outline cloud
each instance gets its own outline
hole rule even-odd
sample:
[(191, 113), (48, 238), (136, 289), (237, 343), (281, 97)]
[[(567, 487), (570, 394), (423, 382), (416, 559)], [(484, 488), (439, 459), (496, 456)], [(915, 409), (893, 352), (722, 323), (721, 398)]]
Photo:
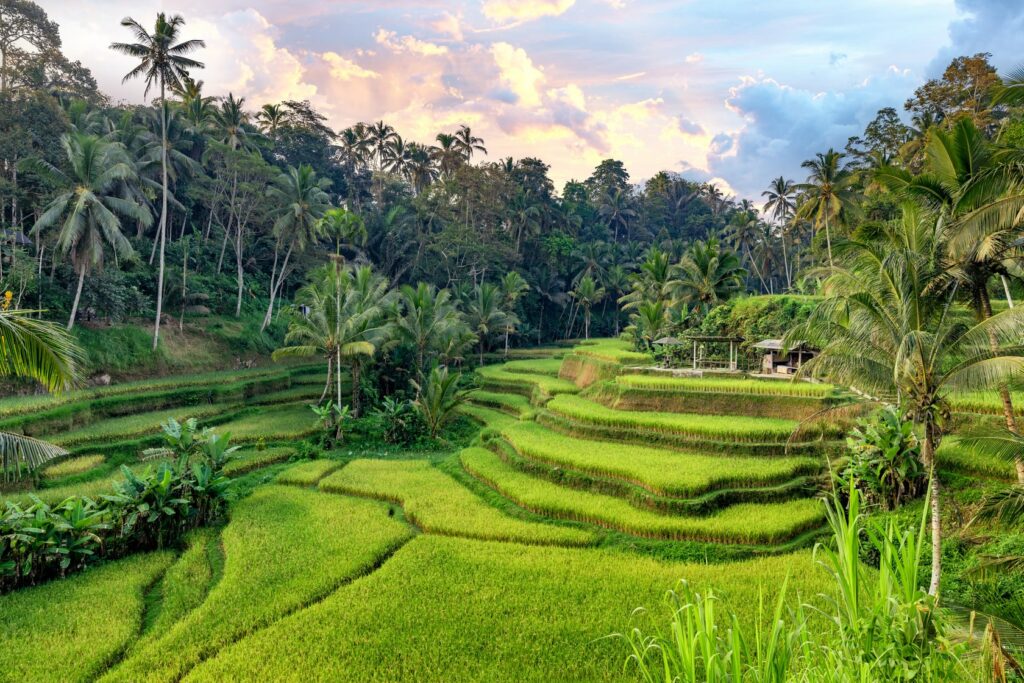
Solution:
[(558, 16), (566, 12), (575, 4), (575, 0), (484, 0), (481, 9), (484, 16), (497, 23), (520, 23), (537, 19), (548, 16)]
[(360, 78), (379, 78), (379, 74), (371, 70), (364, 68), (352, 61), (334, 52), (329, 52), (322, 53), (321, 57), (330, 67), (330, 74), (333, 78), (344, 81)]
[(676, 120), (676, 124), (679, 131), (687, 135), (704, 135), (705, 133), (704, 128), (698, 123), (689, 119), (684, 116), (679, 116)]
[(789, 177), (802, 179), (801, 162), (829, 148), (841, 149), (849, 137), (860, 134), (879, 109), (900, 102), (918, 81), (908, 73), (891, 67), (884, 75), (864, 81), (857, 87), (844, 91), (813, 92), (788, 86), (770, 78), (744, 78), (739, 85), (730, 89), (725, 106), (743, 118), (744, 124), (739, 130), (719, 133), (712, 140), (707, 157), (707, 168), (714, 174), (727, 178), (743, 196), (756, 196), (770, 177), (781, 173)]
[(948, 29), (950, 44), (939, 52), (929, 65), (928, 70), (930, 76), (938, 76), (955, 57), (962, 55), (971, 55), (981, 52), (992, 52), (992, 63), (1003, 71), (1019, 65), (1022, 60), (1020, 39), (1024, 31), (1024, 4), (1018, 0), (956, 0), (955, 4), (962, 17), (951, 22)]
[(374, 35), (375, 41), (395, 52), (408, 52), (425, 56), (437, 56), (449, 53), (448, 47), (421, 40), (409, 35), (398, 37), (396, 32), (381, 28)]
[(543, 72), (535, 66), (526, 52), (522, 49), (505, 42), (493, 43), (490, 50), (499, 71), (499, 78), (509, 91), (516, 95), (518, 104), (528, 107), (538, 107), (541, 103), (540, 87), (544, 83), (545, 79)]
[(846, 53), (836, 52), (831, 52), (829, 55), (829, 65), (834, 67), (838, 65), (847, 60), (848, 56)]
[(696, 64), (704, 61), (704, 55), (698, 52), (694, 52), (685, 56), (685, 62), (689, 64)]
[(615, 77), (615, 81), (624, 81), (631, 80), (642, 77), (646, 75), (646, 71), (640, 71)]
[(430, 25), (435, 31), (443, 35), (447, 35), (457, 42), (462, 42), (464, 39), (464, 32), (462, 26), (462, 13), (454, 14), (446, 11), (438, 18), (432, 21)]

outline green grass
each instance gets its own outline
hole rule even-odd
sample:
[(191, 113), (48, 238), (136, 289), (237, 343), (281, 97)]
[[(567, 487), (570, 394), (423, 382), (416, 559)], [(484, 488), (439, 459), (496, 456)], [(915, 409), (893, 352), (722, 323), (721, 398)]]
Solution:
[(104, 455), (96, 454), (69, 458), (43, 468), (38, 472), (41, 478), (47, 480), (54, 480), (69, 476), (81, 474), (101, 466), (106, 460)]
[(293, 465), (282, 472), (274, 479), (277, 483), (290, 485), (305, 486), (314, 486), (323, 478), (343, 465), (343, 461), (326, 459), (319, 459)]
[(535, 423), (523, 422), (502, 427), (501, 434), (521, 456), (553, 465), (567, 467), (589, 473), (622, 479), (660, 495), (685, 497), (698, 495), (717, 488), (760, 486), (788, 481), (795, 477), (820, 471), (823, 464), (821, 460), (802, 457), (779, 457), (765, 458), (734, 456), (715, 456), (664, 449), (585, 440), (563, 435)]
[(620, 498), (567, 488), (525, 474), (511, 467), (493, 452), (480, 448), (467, 448), (459, 454), (462, 464), (469, 472), (521, 506), (537, 513), (589, 523), (645, 537), (725, 543), (765, 544), (781, 542), (823, 524), (823, 505), (817, 500), (803, 499), (779, 503), (755, 504), (737, 504), (710, 516), (689, 518), (663, 515), (636, 508)]
[(189, 533), (187, 548), (168, 570), (154, 589), (156, 599), (147, 612), (147, 622), (144, 626), (142, 638), (132, 645), (134, 650), (146, 642), (157, 639), (169, 630), (175, 624), (203, 602), (215, 578), (215, 564), (219, 559), (220, 528), (208, 528), (195, 529)]
[(224, 469), (224, 473), (230, 476), (235, 476), (273, 464), (286, 461), (295, 454), (295, 449), (291, 447), (272, 447), (261, 450), (252, 449), (240, 451), (235, 454), (235, 458), (228, 462)]
[(230, 433), (233, 443), (242, 443), (255, 442), (262, 436), (267, 442), (295, 440), (308, 436), (316, 431), (315, 417), (306, 402), (263, 407), (248, 412), (243, 416), (217, 426), (218, 433)]
[(514, 360), (505, 363), (503, 367), (505, 371), (517, 374), (535, 374), (553, 377), (557, 377), (559, 373), (562, 363), (561, 358), (552, 358), (548, 359)]
[(422, 460), (393, 461), (364, 459), (354, 461), (320, 482), (319, 489), (330, 492), (366, 495), (390, 501), (402, 506), (408, 518), (425, 531), (447, 535), (484, 539), (543, 544), (584, 545), (594, 542), (596, 536), (591, 533), (512, 518), (496, 510), (449, 476)]
[(67, 448), (104, 441), (117, 441), (146, 435), (159, 433), (162, 424), (172, 417), (180, 421), (193, 417), (201, 420), (231, 409), (227, 405), (214, 405), (185, 406), (146, 412), (98, 421), (85, 427), (64, 432), (47, 438), (52, 442)]
[(664, 391), (705, 392), (822, 398), (834, 395), (836, 391), (835, 386), (800, 381), (764, 380), (740, 378), (681, 377), (635, 374), (617, 376), (615, 380), (617, 384), (630, 388)]
[(465, 404), (459, 407), (459, 411), (480, 423), (487, 429), (500, 429), (504, 426), (514, 424), (518, 422), (518, 418), (501, 411), (477, 406)]
[(532, 391), (537, 390), (547, 396), (565, 393), (576, 393), (580, 390), (573, 381), (537, 374), (516, 373), (505, 370), (503, 366), (485, 366), (477, 369), (477, 372), (483, 381), (485, 388), (515, 391), (529, 395)]
[(536, 411), (528, 399), (520, 394), (516, 394), (475, 390), (471, 396), (471, 403), (500, 410), (522, 419), (532, 419)]
[(619, 339), (611, 338), (593, 339), (584, 342), (572, 348), (572, 353), (596, 358), (603, 360), (622, 364), (637, 365), (646, 365), (653, 362), (653, 357), (648, 354), (635, 351), (630, 343)]
[(344, 582), (369, 570), (410, 536), (409, 527), (388, 516), (387, 507), (377, 502), (333, 496), (297, 488), (270, 486), (258, 490), (233, 508), (231, 521), (222, 533), (225, 556), (224, 575), (203, 603), (159, 638), (145, 644), (102, 680), (138, 681), (176, 681), (204, 659), (217, 653), (220, 649), (325, 596)]
[(783, 579), (790, 576), (789, 595), (808, 599), (831, 590), (824, 572), (816, 567), (809, 552), (737, 562), (726, 566), (664, 562), (614, 551), (527, 546), (422, 535), (405, 546), (375, 573), (342, 589), (319, 604), (304, 610), (227, 649), (194, 671), (188, 681), (262, 680), (407, 681), (480, 681), (518, 683), (547, 683), (551, 681), (636, 681), (622, 666), (629, 649), (624, 640), (604, 637), (640, 624), (649, 629), (649, 618), (633, 613), (639, 605), (655, 609), (655, 619), (664, 621), (663, 594), (684, 578), (701, 592), (711, 585), (747, 627), (755, 621), (761, 591), (766, 605), (773, 605)]
[[(953, 410), (961, 412), (999, 415), (1003, 415), (1003, 404), (998, 392), (994, 391), (977, 391), (956, 393), (950, 396), (950, 403)], [(1024, 415), (1024, 392), (1014, 390), (1011, 395), (1015, 415)]]
[(727, 441), (760, 443), (787, 440), (799, 423), (794, 420), (771, 418), (755, 418), (736, 416), (685, 414), (615, 410), (578, 396), (559, 395), (552, 398), (547, 404), (547, 409), (556, 414), (575, 421), (598, 426), (666, 433), (695, 438), (711, 438)]
[(20, 683), (30, 681), (91, 681), (128, 646), (141, 627), (145, 603), (144, 592), (175, 559), (170, 551), (137, 555), (95, 567), (70, 577), (0, 596), (0, 680)]

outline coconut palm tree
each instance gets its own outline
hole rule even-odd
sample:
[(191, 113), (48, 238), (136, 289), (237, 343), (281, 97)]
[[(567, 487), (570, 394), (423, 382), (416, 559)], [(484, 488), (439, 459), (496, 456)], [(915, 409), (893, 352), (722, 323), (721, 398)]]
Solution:
[[(284, 281), (290, 273), (290, 259), (294, 252), (302, 250), (317, 237), (323, 216), (330, 207), (329, 198), (325, 190), (331, 183), (328, 179), (318, 178), (311, 166), (304, 164), (297, 168), (291, 167), (276, 178), (274, 183), (268, 190), (268, 196), (274, 200), (279, 208), (273, 230), (276, 240), (269, 292), (269, 304), (260, 330), (264, 331), (272, 319), (274, 303)], [(285, 251), (279, 268), (278, 258), (282, 247)]]
[[(58, 394), (71, 388), (77, 380), (82, 354), (71, 336), (57, 325), (33, 317), (38, 311), (10, 309), (12, 297), (0, 298), (0, 376), (26, 378), (36, 380), (48, 391)], [(20, 480), (23, 470), (33, 471), (53, 458), (68, 454), (63, 448), (20, 434), (0, 431), (0, 467), (5, 482)]]
[(437, 288), (421, 281), (417, 286), (403, 285), (399, 291), (396, 302), (398, 309), (395, 315), (394, 339), (414, 348), (416, 360), (416, 375), (421, 379), (425, 377), (431, 356), (448, 352), (453, 338), (464, 338), (468, 331), (449, 290)]
[(606, 294), (606, 290), (602, 287), (598, 286), (594, 279), (589, 274), (583, 276), (579, 281), (574, 289), (569, 294), (583, 310), (584, 316), (584, 325), (585, 339), (589, 339), (589, 336), (592, 306), (602, 300)]
[(359, 215), (344, 208), (333, 208), (324, 212), (320, 226), (319, 233), (334, 240), (336, 248), (335, 255), (342, 258), (342, 245), (344, 244), (359, 248), (365, 247), (368, 238), (368, 234), (365, 223)]
[(152, 34), (130, 16), (120, 22), (133, 33), (137, 43), (111, 43), (111, 49), (139, 60), (139, 64), (124, 76), (122, 83), (137, 78), (144, 78), (146, 84), (144, 95), (148, 95), (152, 87), (158, 87), (161, 112), (162, 184), (162, 202), (159, 228), (160, 252), (156, 314), (154, 326), (153, 349), (157, 349), (162, 310), (168, 204), (166, 90), (178, 91), (182, 90), (182, 81), (188, 74), (188, 70), (203, 68), (204, 64), (186, 56), (205, 46), (204, 41), (196, 39), (180, 41), (180, 31), (185, 22), (181, 15), (172, 15), (169, 19), (165, 13), (159, 12), (156, 19)]
[(486, 156), (487, 150), (483, 143), (483, 139), (472, 135), (470, 127), (462, 124), (459, 129), (455, 134), (455, 146), (462, 154), (466, 161), (470, 161), (475, 152), (480, 152)]
[(431, 438), (436, 438), (443, 427), (457, 415), (456, 409), (469, 399), (471, 391), (460, 388), (461, 374), (450, 374), (447, 367), (434, 367), (424, 381), (413, 381), (413, 385), (417, 392), (417, 397), (414, 403), (423, 418)]
[(383, 170), (386, 157), (388, 144), (398, 136), (394, 128), (383, 121), (379, 121), (368, 126), (366, 131), (368, 143), (372, 158), (375, 160), (376, 170)]
[(290, 115), (288, 110), (282, 104), (272, 104), (268, 103), (263, 105), (255, 117), (257, 123), (261, 132), (271, 139), (275, 138), (279, 128), (287, 123)]
[(232, 92), (227, 97), (222, 100), (219, 107), (214, 110), (214, 122), (215, 126), (214, 139), (222, 144), (227, 145), (231, 150), (250, 149), (255, 145), (250, 132), (248, 115), (244, 110), (245, 97), (235, 99)]
[(322, 267), (313, 272), (310, 282), (296, 293), (296, 304), (306, 307), (306, 314), (292, 314), (284, 346), (274, 351), (273, 358), (324, 356), (328, 363), (327, 383), (321, 399), (326, 395), (333, 378), (336, 390), (336, 405), (341, 406), (342, 367), (347, 364), (351, 375), (351, 407), (353, 416), (359, 417), (361, 413), (361, 395), (360, 379), (362, 365), (387, 343), (392, 333), (392, 326), (388, 313), (390, 298), (387, 280), (373, 272), (369, 266), (346, 268), (339, 261)]
[[(515, 313), (520, 299), (530, 288), (529, 284), (517, 271), (511, 270), (502, 278), (500, 286), (504, 296), (504, 305), (507, 311)], [(506, 323), (504, 334), (504, 356), (508, 357), (510, 335), (516, 329), (511, 317)]]
[(487, 282), (483, 282), (475, 286), (472, 295), (465, 309), (464, 317), (470, 329), (477, 336), (479, 359), (479, 364), (483, 366), (483, 355), (489, 343), (491, 337), (503, 330), (509, 325), (514, 325), (519, 322), (512, 313), (503, 309), (503, 294), (498, 286)]
[(606, 270), (601, 280), (603, 286), (608, 292), (613, 301), (614, 311), (614, 334), (617, 338), (620, 332), (621, 312), (619, 306), (619, 298), (626, 292), (629, 287), (629, 275), (624, 267), (617, 263)]
[(434, 149), (434, 155), (438, 168), (443, 176), (448, 177), (460, 166), (464, 163), (464, 158), (455, 135), (440, 133), (434, 138), (438, 144)]
[(849, 213), (854, 210), (854, 193), (852, 187), (856, 175), (843, 164), (844, 155), (830, 148), (825, 154), (818, 153), (814, 159), (803, 162), (801, 166), (810, 172), (806, 182), (797, 186), (801, 193), (801, 202), (796, 214), (797, 218), (812, 220), (818, 228), (824, 227), (825, 232), (829, 266), (833, 267), (831, 228), (832, 224), (841, 224), (847, 221)]
[(690, 248), (679, 263), (672, 267), (673, 281), (668, 285), (676, 299), (707, 311), (743, 289), (743, 281), (747, 274), (735, 253), (721, 248), (717, 239), (712, 238), (705, 242), (698, 240)]
[(56, 244), (57, 251), (71, 258), (78, 280), (67, 329), (73, 328), (85, 278), (92, 271), (103, 266), (106, 247), (110, 247), (116, 256), (125, 258), (134, 254), (133, 248), (122, 232), (121, 218), (128, 218), (149, 226), (153, 218), (146, 208), (119, 195), (118, 183), (134, 179), (134, 171), (122, 145), (105, 141), (95, 136), (71, 133), (61, 137), (69, 168), (67, 173), (41, 161), (37, 167), (64, 189), (51, 201), (34, 225), (32, 232), (37, 235), (52, 227), (60, 226)]
[(779, 226), (784, 266), (788, 288), (792, 288), (792, 272), (790, 268), (788, 256), (786, 224), (791, 220), (795, 213), (797, 206), (797, 188), (794, 182), (779, 176), (772, 180), (768, 189), (762, 192), (765, 202), (763, 208), (765, 214)]
[(415, 194), (419, 195), (439, 177), (439, 171), (435, 165), (432, 147), (427, 147), (417, 143), (408, 143), (407, 148), (407, 157), (405, 165), (405, 173), (413, 188)]
[(838, 242), (837, 248), (841, 262), (824, 284), (825, 299), (817, 306), (808, 321), (787, 333), (787, 341), (806, 340), (822, 349), (820, 354), (802, 366), (800, 374), (824, 377), (882, 401), (903, 406), (918, 427), (922, 444), (922, 460), (929, 469), (932, 543), (932, 571), (929, 592), (937, 595), (941, 574), (941, 526), (939, 481), (935, 465), (935, 453), (950, 424), (949, 394), (958, 390), (987, 390), (1011, 380), (1024, 372), (1024, 350), (1020, 337), (1024, 308), (1010, 309), (968, 327), (949, 312), (956, 298), (958, 282), (944, 287), (940, 257), (943, 224), (934, 214), (907, 203), (901, 219), (876, 231), (871, 237)]
[(613, 230), (613, 241), (617, 243), (620, 228), (628, 235), (630, 221), (638, 216), (637, 211), (630, 206), (631, 202), (628, 193), (620, 189), (612, 189), (602, 197), (598, 210), (599, 215), (604, 219), (608, 227)]

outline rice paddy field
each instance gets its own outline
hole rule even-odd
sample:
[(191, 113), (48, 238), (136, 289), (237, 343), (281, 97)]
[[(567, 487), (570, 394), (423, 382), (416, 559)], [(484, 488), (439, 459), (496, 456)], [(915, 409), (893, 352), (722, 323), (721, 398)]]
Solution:
[[(832, 386), (733, 378), (668, 378), (637, 372), (645, 361), (617, 340), (593, 340), (570, 349), (513, 354), (507, 362), (479, 368), (479, 388), (461, 411), (480, 427), (475, 436), (440, 451), (366, 450), (353, 442), (312, 461), (296, 459), (314, 426), (309, 404), (320, 396), (324, 368), (287, 368), (176, 378), (91, 390), (53, 405), (26, 399), (0, 400), (0, 417), (29, 419), (38, 411), (59, 409), (72, 417), (64, 429), (39, 422), (47, 437), (68, 445), (74, 453), (46, 467), (31, 485), (3, 492), (4, 499), (19, 503), (109, 492), (123, 465), (140, 471), (154, 464), (137, 457), (161, 418), (194, 415), (243, 446), (226, 469), (243, 484), (224, 525), (193, 531), (182, 546), (107, 562), (67, 578), (0, 595), (0, 681), (635, 681), (623, 665), (629, 645), (613, 636), (666, 615), (665, 593), (684, 579), (699, 590), (711, 586), (747, 625), (768, 619), (757, 604), (770, 603), (787, 577), (790, 593), (814, 602), (834, 589), (810, 551), (824, 529), (824, 507), (819, 497), (829, 464), (828, 435), (794, 436), (799, 419), (742, 410), (763, 400), (824, 401), (841, 393)], [(943, 467), (999, 476), (999, 464), (973, 461), (950, 438), (938, 453)], [(659, 404), (608, 400), (610, 385), (626, 392), (656, 392)], [(728, 396), (738, 408), (728, 413), (714, 401), (673, 403), (675, 396)], [(169, 405), (152, 398), (169, 392), (183, 401)], [(590, 380), (577, 382), (587, 362)], [(231, 393), (206, 390), (231, 385)]]

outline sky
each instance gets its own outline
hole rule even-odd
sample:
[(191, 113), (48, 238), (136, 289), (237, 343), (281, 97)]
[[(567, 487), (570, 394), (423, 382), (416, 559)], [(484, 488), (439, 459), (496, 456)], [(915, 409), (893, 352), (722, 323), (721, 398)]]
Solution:
[(698, 181), (712, 181), (739, 197), (758, 198), (770, 179), (781, 174), (802, 181), (801, 161), (831, 147), (840, 148), (885, 106), (898, 107), (926, 78), (935, 77), (954, 55), (989, 52), (1000, 71), (1024, 63), (1024, 0), (481, 0), (456, 2), (391, 0), (177, 0), (40, 0), (45, 10), (60, 24), (66, 54), (91, 68), (102, 89), (117, 101), (143, 102), (143, 84), (120, 81), (133, 62), (106, 49), (110, 42), (130, 40), (119, 19), (128, 15), (149, 26), (158, 10), (185, 17), (183, 36), (207, 41), (198, 57), (207, 67), (197, 74), (207, 94), (244, 96), (249, 109), (285, 99), (310, 100), (336, 130), (358, 121), (386, 120), (407, 140), (432, 143), (435, 134), (465, 125), (486, 142), (490, 158), (536, 156), (548, 163), (557, 186), (586, 177), (603, 158), (621, 159), (637, 183), (664, 169)]

